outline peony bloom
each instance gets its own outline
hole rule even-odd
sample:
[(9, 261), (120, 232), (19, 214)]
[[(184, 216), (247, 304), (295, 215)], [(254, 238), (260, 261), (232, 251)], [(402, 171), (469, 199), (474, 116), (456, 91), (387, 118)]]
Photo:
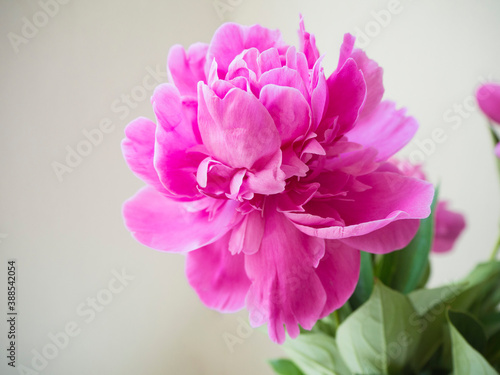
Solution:
[(465, 219), (463, 215), (448, 209), (448, 201), (439, 201), (436, 208), (435, 219), (434, 241), (432, 247), (432, 251), (436, 253), (441, 253), (450, 251), (453, 247), (456, 241), (466, 226)]
[[(476, 93), (476, 98), (478, 102), (479, 106), (483, 112), (489, 119), (495, 123), (500, 124), (500, 84), (491, 83), (487, 83), (480, 86)], [(496, 156), (500, 158), (500, 143), (498, 143), (495, 148), (495, 152)]]
[(500, 124), (500, 84), (491, 83), (487, 83), (480, 86), (476, 93), (476, 98), (478, 102), (480, 108), (489, 119), (495, 123)]
[(151, 98), (157, 124), (142, 117), (128, 124), (122, 147), (128, 165), (147, 185), (124, 204), (123, 213), (126, 226), (140, 243), (158, 250), (187, 254), (186, 271), (189, 283), (208, 307), (225, 312), (232, 312), (247, 306), (253, 327), (267, 323), (271, 339), (281, 344), (285, 339), (285, 328), (292, 338), (299, 334), (299, 325), (310, 330), (316, 322), (344, 304), (354, 290), (359, 276), (360, 250), (381, 254), (404, 248), (416, 233), (420, 219), (429, 216), (434, 190), (428, 182), (406, 176), (386, 160), (411, 140), (417, 128), (416, 121), (389, 101), (383, 101), (382, 69), (363, 52), (353, 48), (354, 38), (347, 34), (342, 45), (337, 69), (326, 78), (314, 37), (306, 32), (301, 19), (299, 32), (300, 44), (298, 49), (283, 42), (280, 32), (255, 25), (249, 27), (227, 22), (218, 29), (209, 45), (197, 42), (186, 50), (177, 45), (171, 48), (167, 64), (171, 83), (159, 85)]
[[(465, 217), (461, 214), (448, 209), (448, 202), (443, 200), (439, 200), (435, 209), (435, 216), (434, 237), (431, 251), (435, 253), (444, 253), (450, 251), (453, 247), (458, 238), (466, 226)], [(427, 178), (423, 170), (421, 165), (414, 165), (406, 161), (391, 159), (390, 161), (400, 169), (406, 176), (427, 180)]]

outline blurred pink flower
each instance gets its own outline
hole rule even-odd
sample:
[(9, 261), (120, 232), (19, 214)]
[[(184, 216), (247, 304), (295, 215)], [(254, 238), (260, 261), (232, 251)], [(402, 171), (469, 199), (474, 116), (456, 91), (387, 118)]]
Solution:
[[(480, 86), (476, 93), (476, 97), (480, 108), (489, 119), (495, 123), (500, 124), (500, 84), (491, 83), (487, 83)], [(497, 143), (495, 150), (495, 155), (500, 158), (500, 143)]]
[(500, 84), (491, 83), (487, 83), (480, 86), (476, 93), (476, 97), (480, 108), (486, 115), (490, 120), (500, 125)]
[(451, 251), (456, 241), (466, 226), (465, 218), (462, 214), (452, 211), (447, 208), (448, 202), (440, 200), (437, 205), (435, 216), (435, 227), (434, 240), (432, 248), (432, 251), (436, 253), (441, 253)]
[[(440, 199), (437, 204), (435, 211), (435, 215), (434, 238), (431, 251), (435, 253), (442, 253), (450, 251), (453, 247), (458, 238), (466, 226), (465, 218), (462, 214), (452, 211), (447, 208), (448, 202)], [(406, 161), (394, 159), (389, 160), (400, 169), (406, 176), (427, 180), (426, 176), (421, 165), (415, 165)]]
[(196, 43), (186, 51), (179, 44), (171, 48), (167, 62), (171, 83), (160, 85), (153, 94), (152, 103), (157, 122), (139, 118), (128, 125), (122, 147), (128, 165), (147, 185), (124, 204), (123, 214), (126, 226), (141, 244), (163, 251), (187, 253), (186, 271), (189, 282), (207, 306), (225, 312), (248, 308), (252, 326), (268, 323), (270, 339), (282, 343), (285, 339), (285, 327), (291, 338), (299, 335), (299, 325), (307, 329), (345, 303), (354, 290), (359, 276), (360, 250), (381, 254), (404, 248), (416, 233), (420, 219), (428, 217), (434, 192), (431, 184), (405, 175), (386, 160), (411, 140), (417, 128), (417, 122), (391, 101), (383, 101), (382, 69), (360, 50), (353, 49), (354, 37), (346, 33), (336, 70), (326, 79), (314, 38), (300, 21), (300, 49), (285, 44), (279, 31), (255, 25), (249, 27), (227, 22), (217, 30), (210, 44)]

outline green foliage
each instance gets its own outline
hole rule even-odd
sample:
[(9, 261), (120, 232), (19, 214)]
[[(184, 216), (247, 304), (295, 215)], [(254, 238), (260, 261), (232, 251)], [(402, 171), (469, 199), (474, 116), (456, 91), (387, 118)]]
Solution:
[(439, 189), (436, 188), (433, 202), (431, 208), (431, 213), (428, 218), (421, 220), (418, 232), (406, 248), (381, 256), (376, 269), (376, 276), (386, 285), (405, 294), (409, 293), (426, 282), (429, 274), (429, 254), (431, 250), (434, 234), (434, 219)]
[(276, 359), (278, 360), (273, 360), (269, 361), (270, 364), (273, 369), (276, 373), (276, 374), (283, 375), (304, 375), (302, 371), (290, 360), (286, 359)]
[(407, 374), (411, 375), (466, 374), (497, 374), (500, 367), (500, 262), (494, 260), (480, 264), (460, 282), (431, 289), (424, 289), (430, 273), (429, 254), (433, 240), (434, 212), (438, 195), (436, 190), (430, 217), (422, 220), (417, 234), (405, 249), (376, 257), (362, 251), (359, 283), (349, 301), (331, 315), (319, 321), (311, 331), (302, 330), (298, 338), (286, 341), (283, 348), (293, 362), (282, 360), (271, 363), (277, 374), (332, 375), (374, 375)]
[[(367, 374), (409, 374), (422, 375), (445, 374), (497, 374), (500, 367), (500, 312), (498, 308), (500, 301), (500, 262), (493, 261), (479, 265), (461, 282), (432, 289), (418, 289), (406, 294), (388, 287), (378, 280), (373, 283), (371, 294), (367, 300), (365, 286), (370, 287), (369, 282), (360, 287), (358, 294), (338, 312), (320, 321), (311, 332), (304, 332), (295, 340), (288, 339), (282, 347), (296, 366), (291, 368), (288, 362), (279, 362), (281, 366), (272, 365), (277, 374), (332, 375)], [(365, 267), (373, 266), (372, 258), (367, 255)], [(372, 279), (368, 271), (366, 281)]]

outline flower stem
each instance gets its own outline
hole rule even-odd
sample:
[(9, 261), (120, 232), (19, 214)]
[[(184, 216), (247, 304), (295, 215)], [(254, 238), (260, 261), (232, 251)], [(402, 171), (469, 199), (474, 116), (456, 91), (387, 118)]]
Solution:
[[(489, 121), (488, 121), (490, 133), (494, 148), (499, 142), (500, 144), (500, 138), (497, 134), (491, 122)], [(498, 176), (500, 179), (500, 158), (494, 156), (496, 160), (497, 170)]]
[(490, 261), (494, 261), (496, 259), (498, 252), (500, 249), (500, 235), (495, 245), (492, 253), (490, 259)]
[(338, 311), (339, 310), (335, 310), (333, 313), (337, 329), (339, 327), (341, 322), (340, 321), (340, 317)]
[[(494, 147), (495, 146), (499, 143), (500, 143), (500, 138), (495, 131), (492, 122), (488, 120), (489, 127), (490, 133), (493, 143)], [(491, 254), (490, 261), (492, 261), (496, 260), (497, 255), (499, 250), (500, 250), (500, 234), (499, 236)], [(496, 161), (497, 167), (498, 176), (500, 179), (500, 158), (496, 157)]]

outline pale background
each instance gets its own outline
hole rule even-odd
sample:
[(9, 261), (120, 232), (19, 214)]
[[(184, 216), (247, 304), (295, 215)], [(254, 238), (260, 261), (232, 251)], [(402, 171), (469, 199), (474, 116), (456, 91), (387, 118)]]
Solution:
[[(419, 120), (421, 127), (416, 139), (427, 144), (430, 151), (426, 161), (431, 178), (442, 183), (442, 195), (450, 200), (453, 207), (467, 214), (468, 227), (452, 255), (433, 257), (433, 284), (461, 278), (474, 264), (488, 257), (498, 232), (499, 187), (484, 119), (469, 97), (483, 78), (500, 81), (500, 2), (496, 0), (465, 1), (401, 0), (398, 13), (377, 30), (373, 13), (387, 9), (388, 1), (348, 1), (219, 0), (228, 7), (219, 16), (212, 0), (154, 1), (68, 1), (16, 52), (8, 38), (9, 31), (20, 35), (24, 17), (44, 23), (37, 0), (0, 0), (0, 119), (1, 123), (0, 144), (0, 343), (6, 345), (6, 259), (18, 259), (18, 363), (31, 368), (33, 350), (40, 352), (50, 341), (48, 334), (60, 332), (68, 322), (75, 321), (81, 332), (38, 373), (55, 375), (78, 374), (216, 374), (271, 374), (265, 360), (282, 355), (280, 349), (258, 330), (248, 335), (230, 351), (223, 338), (225, 334), (238, 335), (239, 317), (246, 318), (246, 313), (223, 315), (205, 308), (185, 281), (183, 256), (155, 252), (136, 243), (122, 225), (121, 204), (143, 184), (127, 169), (119, 149), (125, 125), (139, 115), (154, 117), (148, 99), (140, 97), (142, 81), (148, 74), (147, 67), (163, 71), (169, 47), (178, 42), (186, 46), (197, 41), (209, 42), (214, 31), (224, 20), (282, 29), (285, 41), (296, 45), (299, 13), (304, 14), (307, 29), (315, 34), (329, 72), (334, 67), (343, 33), (368, 29), (372, 36), (366, 50), (385, 70), (386, 97), (395, 100)], [(85, 138), (81, 131), (95, 129), (103, 119), (111, 119), (114, 129), (59, 183), (50, 163), (64, 161), (67, 146), (74, 148)], [(136, 278), (87, 324), (77, 311), (77, 306), (106, 289), (114, 271), (124, 269)], [(138, 100), (127, 114), (112, 109), (113, 102), (132, 92)], [(433, 128), (442, 128), (447, 139), (433, 148), (429, 141)], [(17, 374), (7, 366), (3, 348), (0, 364), (0, 374)], [(466, 107), (451, 123), (443, 118), (455, 111), (455, 103)], [(414, 141), (405, 151), (407, 155), (420, 148)]]

